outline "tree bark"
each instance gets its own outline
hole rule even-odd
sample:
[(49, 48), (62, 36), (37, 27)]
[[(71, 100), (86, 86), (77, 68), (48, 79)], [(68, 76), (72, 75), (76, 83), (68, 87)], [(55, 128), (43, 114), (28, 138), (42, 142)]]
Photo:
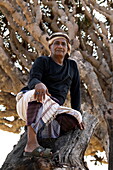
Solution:
[(108, 159), (109, 161), (108, 170), (112, 170), (113, 168), (113, 110), (110, 110), (108, 115), (108, 112), (105, 116), (108, 128), (109, 140), (109, 155)]

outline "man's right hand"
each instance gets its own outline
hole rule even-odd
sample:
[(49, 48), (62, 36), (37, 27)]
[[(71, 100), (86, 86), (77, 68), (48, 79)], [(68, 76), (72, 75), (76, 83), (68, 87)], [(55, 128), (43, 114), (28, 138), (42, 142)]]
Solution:
[(43, 83), (40, 83), (35, 85), (35, 90), (34, 97), (37, 101), (42, 103), (45, 98), (45, 95), (49, 95), (50, 97), (50, 95), (47, 88)]

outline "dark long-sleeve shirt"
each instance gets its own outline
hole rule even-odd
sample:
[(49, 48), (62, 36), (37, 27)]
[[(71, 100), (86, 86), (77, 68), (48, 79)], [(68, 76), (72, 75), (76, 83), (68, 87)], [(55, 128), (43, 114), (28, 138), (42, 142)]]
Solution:
[(52, 57), (42, 56), (38, 58), (37, 58), (34, 63), (30, 72), (30, 79), (28, 83), (28, 87), (29, 89), (33, 89), (35, 86), (37, 84), (41, 82), (45, 84), (48, 89), (49, 93), (54, 97), (59, 100), (61, 105), (64, 103), (68, 92), (68, 90), (70, 90), (71, 100), (71, 107), (76, 110), (80, 111), (80, 81), (79, 74), (76, 62), (72, 60), (68, 59), (65, 59), (63, 64), (62, 66), (53, 61)]

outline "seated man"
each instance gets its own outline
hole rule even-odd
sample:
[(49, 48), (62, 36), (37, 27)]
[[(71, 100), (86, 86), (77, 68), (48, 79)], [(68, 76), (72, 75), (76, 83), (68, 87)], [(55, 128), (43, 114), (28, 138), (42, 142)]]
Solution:
[[(74, 129), (78, 126), (81, 130), (85, 128), (84, 127), (82, 121), (82, 117), (80, 111), (80, 83), (79, 74), (76, 62), (72, 60), (68, 59), (70, 54), (71, 48), (70, 41), (68, 35), (64, 33), (59, 32), (57, 33), (53, 33), (48, 39), (49, 48), (51, 53), (50, 56), (42, 56), (37, 58), (34, 63), (31, 69), (30, 73), (30, 77), (27, 88), (22, 89), (22, 92), (18, 93), (16, 98), (17, 100), (17, 111), (19, 115), (22, 119), (26, 121), (27, 127), (27, 143), (24, 150), (24, 155), (27, 156), (31, 155), (36, 156), (46, 156), (50, 154), (50, 150), (46, 148), (46, 149), (40, 146), (37, 140), (37, 133), (40, 138), (56, 138), (68, 131)], [(70, 89), (71, 103), (71, 108), (66, 107), (62, 106), (64, 104), (67, 94)]]

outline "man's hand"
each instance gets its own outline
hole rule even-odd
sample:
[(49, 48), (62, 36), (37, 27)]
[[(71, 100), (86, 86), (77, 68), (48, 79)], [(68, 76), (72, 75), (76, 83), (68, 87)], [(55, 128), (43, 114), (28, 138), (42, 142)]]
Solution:
[(45, 94), (49, 95), (50, 97), (50, 95), (47, 88), (43, 83), (40, 83), (35, 85), (35, 90), (34, 97), (37, 101), (42, 103), (45, 98)]
[(85, 126), (83, 122), (80, 122), (82, 123), (78, 123), (80, 124), (78, 125), (81, 130), (84, 130), (85, 128)]

